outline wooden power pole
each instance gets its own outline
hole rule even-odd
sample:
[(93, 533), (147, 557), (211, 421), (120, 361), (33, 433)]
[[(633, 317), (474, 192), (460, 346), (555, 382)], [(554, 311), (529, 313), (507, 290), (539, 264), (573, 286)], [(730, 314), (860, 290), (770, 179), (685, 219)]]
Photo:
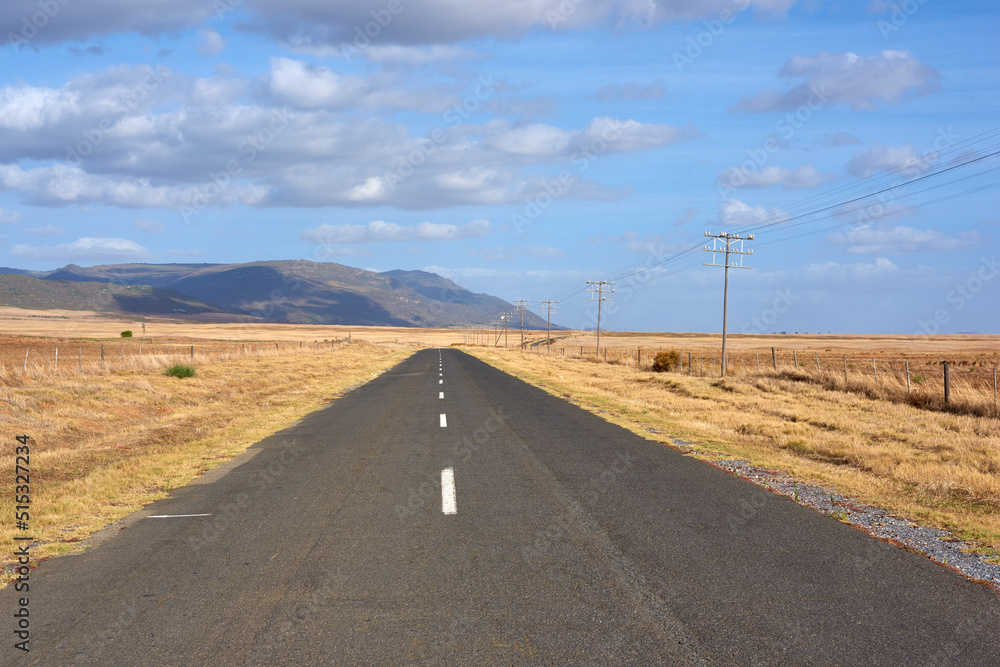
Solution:
[[(713, 260), (711, 264), (706, 263), (705, 266), (723, 266), (725, 270), (722, 349), (721, 377), (725, 378), (727, 371), (726, 343), (727, 329), (728, 289), (728, 276), (729, 268), (751, 268), (742, 264), (742, 255), (753, 255), (753, 250), (744, 251), (742, 242), (753, 240), (754, 235), (750, 234), (746, 237), (741, 237), (737, 234), (729, 234), (724, 232), (715, 236), (705, 231), (705, 236), (713, 239), (712, 248), (706, 245), (704, 250), (713, 253)], [(716, 253), (724, 253), (724, 263), (720, 265), (716, 261)], [(730, 254), (737, 256), (730, 263)], [(720, 242), (724, 244), (724, 248), (720, 246)], [(738, 247), (734, 246), (738, 241)]]

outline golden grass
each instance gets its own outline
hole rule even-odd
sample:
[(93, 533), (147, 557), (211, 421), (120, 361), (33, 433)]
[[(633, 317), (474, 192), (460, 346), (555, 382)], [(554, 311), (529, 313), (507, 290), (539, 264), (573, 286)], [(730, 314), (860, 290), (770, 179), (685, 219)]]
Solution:
[[(298, 420), (349, 387), (371, 379), (373, 372), (394, 366), (413, 350), (356, 342), (340, 349), (196, 362), (197, 376), (183, 380), (165, 375), (158, 360), (148, 359), (149, 365), (98, 374), (68, 372), (27, 378), (17, 386), (0, 386), (0, 423), (11, 442), (3, 448), (0, 463), (4, 470), (14, 471), (14, 435), (31, 435), (31, 534), (39, 541), (31, 548), (35, 559), (73, 550), (80, 539), (153, 501), (246, 450), (248, 446)], [(13, 474), (0, 494), (0, 512), (12, 517), (14, 510)], [(0, 525), (0, 543), (11, 545), (16, 532), (10, 520)], [(1, 563), (11, 563), (13, 548), (6, 548), (0, 556)]]
[(697, 442), (700, 450), (709, 452), (708, 458), (724, 456), (743, 459), (891, 511), (916, 522), (948, 529), (995, 555), (1000, 548), (1000, 422), (996, 418), (937, 412), (777, 374), (720, 379), (675, 373), (654, 373), (625, 364), (608, 364), (567, 357), (472, 348), (469, 352), (554, 394), (571, 396), (590, 410), (645, 437), (653, 437), (647, 429), (655, 429), (675, 438)]

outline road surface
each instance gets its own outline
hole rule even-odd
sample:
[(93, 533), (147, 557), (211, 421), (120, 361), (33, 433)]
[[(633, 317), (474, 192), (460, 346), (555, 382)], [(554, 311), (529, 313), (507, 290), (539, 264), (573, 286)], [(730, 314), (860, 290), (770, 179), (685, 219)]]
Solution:
[[(1000, 659), (1000, 596), (949, 571), (664, 446), (641, 438), (464, 354), (449, 349), (421, 351), (384, 374), (257, 445), (235, 462), (143, 509), (83, 554), (51, 559), (30, 574), (30, 654), (16, 650), (13, 631), (0, 651), (0, 662), (13, 664), (190, 665), (428, 664), (733, 665), (996, 665)], [(19, 595), (10, 585), (0, 595), (12, 629)]]

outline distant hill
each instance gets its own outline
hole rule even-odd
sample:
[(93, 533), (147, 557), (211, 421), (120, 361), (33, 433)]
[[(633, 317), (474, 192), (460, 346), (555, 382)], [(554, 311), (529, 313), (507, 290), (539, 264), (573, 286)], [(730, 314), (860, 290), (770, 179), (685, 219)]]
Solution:
[[(165, 290), (194, 299), (202, 308), (278, 321), (319, 324), (443, 327), (462, 327), (490, 321), (515, 310), (510, 303), (486, 294), (476, 294), (439, 275), (422, 271), (393, 271), (378, 273), (334, 263), (290, 260), (256, 262), (240, 264), (129, 264), (80, 267), (72, 264), (50, 272), (27, 272), (17, 269), (0, 268), (4, 278), (13, 279), (15, 274), (24, 274), (65, 285), (59, 290), (70, 292), (72, 284), (105, 284)], [(149, 291), (146, 298), (148, 307), (167, 308), (169, 299), (178, 298)], [(540, 329), (545, 327), (545, 320), (530, 312), (525, 312), (525, 328)], [(53, 303), (60, 300), (53, 292), (46, 297)], [(7, 302), (7, 298), (0, 297), (5, 305), (22, 305)], [(139, 302), (132, 302), (132, 307), (145, 307)], [(34, 307), (74, 307), (50, 305)]]
[(97, 282), (59, 281), (17, 274), (0, 275), (0, 304), (31, 309), (92, 310), (107, 313), (137, 315), (158, 315), (202, 319), (230, 320), (234, 319), (247, 320), (251, 319), (234, 311), (226, 310), (174, 290), (157, 288), (144, 285), (126, 286)]

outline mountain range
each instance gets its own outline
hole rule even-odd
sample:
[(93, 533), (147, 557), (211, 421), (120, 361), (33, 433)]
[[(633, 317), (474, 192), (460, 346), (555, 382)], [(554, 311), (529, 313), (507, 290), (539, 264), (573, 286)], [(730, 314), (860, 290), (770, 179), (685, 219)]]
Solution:
[[(0, 305), (47, 309), (62, 308), (135, 315), (152, 315), (215, 321), (244, 321), (252, 319), (295, 323), (419, 327), (464, 327), (497, 319), (505, 312), (515, 313), (511, 323), (520, 327), (520, 318), (512, 304), (491, 295), (473, 293), (448, 279), (430, 272), (397, 270), (378, 273), (334, 263), (292, 260), (226, 264), (122, 264), (82, 267), (72, 264), (48, 272), (0, 267)], [(524, 328), (544, 329), (546, 321), (527, 310), (524, 314)]]

